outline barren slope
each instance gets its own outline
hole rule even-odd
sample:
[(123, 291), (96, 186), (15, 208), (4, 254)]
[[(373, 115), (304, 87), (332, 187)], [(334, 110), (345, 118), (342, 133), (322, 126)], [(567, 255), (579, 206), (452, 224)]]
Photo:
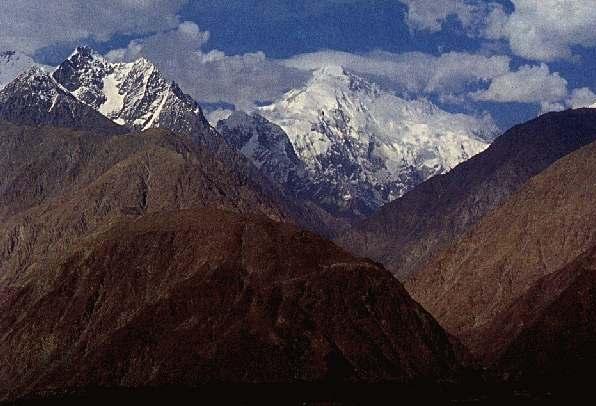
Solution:
[(450, 376), (459, 366), (447, 335), (388, 272), (368, 260), (356, 259), (331, 243), (291, 225), (277, 223), (263, 218), (248, 218), (224, 211), (204, 209), (150, 214), (122, 223), (82, 245), (79, 250), (61, 261), (42, 265), (45, 270), (4, 294), (0, 310), (0, 396), (18, 397), (32, 392), (79, 389), (92, 386), (134, 388), (172, 384), (191, 386), (207, 382), (376, 382), (383, 381), (406, 382)]
[(558, 270), (575, 259), (586, 250), (596, 244), (596, 143), (592, 143), (558, 161), (542, 173), (529, 180), (525, 186), (505, 203), (486, 217), (461, 240), (435, 257), (422, 271), (406, 282), (406, 286), (415, 299), (431, 312), (448, 331), (460, 337), (474, 350), (478, 350), (482, 344), (478, 340), (494, 319), (534, 285), (539, 279)]

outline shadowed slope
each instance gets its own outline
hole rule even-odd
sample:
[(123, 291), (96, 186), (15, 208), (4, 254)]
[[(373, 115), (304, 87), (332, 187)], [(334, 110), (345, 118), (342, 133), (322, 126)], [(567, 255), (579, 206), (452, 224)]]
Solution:
[(42, 277), (32, 277), (26, 284), (12, 287), (0, 305), (0, 374), (0, 393), (18, 396), (32, 392), (98, 386), (140, 387), (173, 384), (190, 386), (207, 382), (305, 382), (382, 381), (410, 382), (415, 379), (446, 377), (459, 367), (447, 335), (388, 272), (368, 260), (357, 259), (319, 237), (289, 225), (209, 209), (150, 214), (121, 224), (85, 243), (68, 258), (46, 266)]
[(294, 208), (284, 203), (269, 185), (254, 178), (248, 169), (240, 163), (230, 166), (216, 159), (206, 148), (195, 144), (187, 138), (177, 136), (164, 130), (152, 130), (139, 134), (120, 135), (111, 137), (62, 129), (17, 127), (6, 123), (0, 133), (0, 220), (4, 226), (0, 229), (0, 281), (12, 278), (48, 256), (65, 251), (81, 238), (105, 229), (118, 220), (160, 210), (210, 206), (224, 208), (243, 213), (262, 213), (274, 219), (299, 222), (303, 220)]
[[(523, 297), (514, 304), (508, 313), (517, 312), (524, 314), (532, 306), (531, 315), (497, 362), (497, 369), (513, 374), (517, 379), (547, 378), (561, 380), (590, 380), (596, 358), (596, 249), (592, 249), (560, 271), (543, 279)], [(495, 329), (501, 324), (495, 322)]]

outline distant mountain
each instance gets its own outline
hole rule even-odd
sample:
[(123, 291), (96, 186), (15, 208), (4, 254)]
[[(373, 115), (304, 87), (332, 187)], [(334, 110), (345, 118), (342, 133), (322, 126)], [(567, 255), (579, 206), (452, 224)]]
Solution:
[(359, 217), (370, 214), (383, 204), (399, 197), (421, 182), (435, 175), (445, 172), (486, 148), (497, 130), (484, 120), (458, 114), (450, 114), (423, 100), (408, 101), (381, 90), (378, 86), (339, 67), (325, 67), (314, 72), (313, 77), (303, 88), (292, 90), (272, 104), (258, 109), (258, 113), (283, 129), (288, 136), (296, 154), (305, 165), (311, 183), (315, 186), (313, 199), (329, 211), (350, 217)]
[(130, 63), (111, 63), (98, 53), (87, 47), (78, 47), (53, 73), (54, 79), (75, 96), (80, 101), (92, 107), (110, 119), (119, 124), (136, 131), (140, 131), (152, 128), (165, 128), (183, 135), (198, 137), (201, 142), (211, 142), (210, 137), (216, 137), (197, 102), (188, 95), (184, 94), (175, 82), (169, 82), (152, 63), (142, 58)]
[(356, 259), (333, 244), (296, 227), (253, 216), (248, 217), (212, 209), (152, 213), (120, 224), (79, 244), (73, 253), (55, 262), (41, 263), (39, 271), (23, 283), (8, 285), (0, 300), (0, 399), (12, 399), (34, 394), (48, 395), (95, 387), (126, 388), (192, 387), (205, 383), (294, 383), (415, 382), (448, 378), (461, 367), (447, 335), (388, 272), (368, 260)]
[[(272, 105), (260, 108), (257, 113), (259, 123), (247, 124), (259, 129), (261, 139), (284, 139), (284, 144), (261, 144), (258, 158), (244, 146), (233, 145), (239, 141), (228, 131), (229, 143), (244, 151), (247, 158), (258, 166), (263, 167), (263, 173), (296, 196), (307, 198), (333, 215), (352, 220), (371, 213), (383, 204), (396, 198), (427, 178), (446, 171), (484, 149), (496, 130), (485, 120), (444, 112), (426, 100), (407, 101), (380, 90), (377, 86), (338, 67), (326, 67), (315, 72), (313, 78), (304, 88), (293, 90)], [(79, 101), (116, 123), (134, 131), (140, 131), (152, 128), (165, 128), (190, 137), (216, 151), (222, 159), (233, 154), (209, 124), (197, 102), (183, 92), (176, 83), (168, 81), (153, 64), (142, 58), (130, 63), (113, 63), (88, 47), (79, 47), (53, 71), (52, 77), (64, 93), (69, 93)], [(62, 118), (22, 120), (16, 123), (50, 124), (72, 128), (67, 110)], [(13, 120), (23, 113), (14, 112), (14, 104), (5, 106), (5, 120)], [(233, 130), (240, 124), (237, 114), (219, 128)], [(286, 159), (298, 158), (301, 162), (286, 162), (294, 167), (278, 166)], [(280, 148), (286, 148), (289, 155), (280, 158)], [(54, 94), (47, 94), (44, 98), (51, 99)], [(96, 127), (92, 121), (88, 127)]]
[(0, 89), (13, 80), (18, 76), (35, 64), (32, 58), (19, 52), (11, 50), (0, 51)]
[(383, 207), (375, 214), (338, 239), (338, 243), (359, 255), (370, 257), (384, 264), (400, 278), (407, 278), (425, 265), (433, 255), (458, 240), (486, 215), (499, 206), (531, 177), (539, 173), (559, 158), (591, 142), (596, 141), (596, 109), (581, 109), (547, 114), (525, 124), (516, 126), (495, 140), (488, 149), (457, 167), (447, 174), (435, 177), (418, 186), (403, 197)]
[[(438, 319), (441, 325), (464, 342), (474, 354), (491, 357), (500, 353), (522, 328), (541, 312), (542, 304), (534, 303), (525, 317), (522, 310), (503, 318), (515, 301), (527, 294), (541, 279), (556, 272), (596, 245), (596, 166), (596, 141), (562, 158), (534, 177), (500, 206), (489, 213), (460, 240), (438, 254), (418, 273), (406, 281), (406, 286), (411, 295)], [(574, 136), (575, 131), (596, 117), (596, 111), (586, 110), (555, 113), (539, 120), (544, 124), (565, 123), (561, 119), (575, 117), (567, 135)], [(541, 301), (553, 300), (559, 293), (550, 288), (543, 291), (545, 296)], [(545, 127), (542, 139), (546, 143), (549, 126)], [(496, 320), (506, 320), (497, 328), (493, 327)], [(565, 284), (559, 279), (560, 287), (564, 289)]]
[(109, 132), (125, 132), (125, 130), (90, 107), (76, 99), (50, 76), (43, 68), (34, 65), (0, 90), (0, 119), (20, 124), (31, 125), (51, 125), (59, 127), (66, 127), (76, 129), (98, 129)]

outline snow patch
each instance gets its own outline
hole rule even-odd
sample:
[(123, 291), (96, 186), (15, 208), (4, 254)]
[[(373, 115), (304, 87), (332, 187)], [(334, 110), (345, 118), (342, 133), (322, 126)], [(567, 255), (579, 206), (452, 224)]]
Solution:
[(99, 108), (100, 113), (109, 118), (117, 117), (124, 106), (124, 96), (126, 95), (120, 93), (121, 80), (117, 79), (116, 74), (107, 75), (103, 80), (103, 89), (106, 100)]

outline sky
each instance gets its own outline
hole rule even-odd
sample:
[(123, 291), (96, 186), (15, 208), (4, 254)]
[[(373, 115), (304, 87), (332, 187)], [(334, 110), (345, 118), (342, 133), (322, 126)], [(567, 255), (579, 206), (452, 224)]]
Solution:
[(203, 104), (232, 106), (247, 110), (276, 99), (288, 90), (305, 84), (314, 69), (331, 64), (338, 65), (377, 82), (385, 89), (408, 99), (424, 98), (431, 100), (445, 110), (479, 116), (490, 115), (503, 130), (544, 112), (585, 106), (596, 102), (596, 0), (173, 0), (1, 0), (0, 5), (0, 49), (22, 50), (43, 64), (58, 64), (79, 44), (89, 45), (116, 61), (127, 61), (143, 56), (153, 61), (162, 71)]

